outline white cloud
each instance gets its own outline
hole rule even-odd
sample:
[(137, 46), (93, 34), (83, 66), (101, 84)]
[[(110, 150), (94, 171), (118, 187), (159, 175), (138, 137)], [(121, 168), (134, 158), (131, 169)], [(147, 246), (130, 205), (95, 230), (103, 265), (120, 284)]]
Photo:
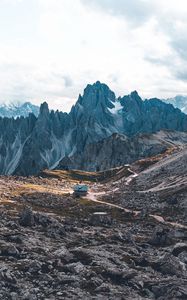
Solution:
[(187, 46), (187, 22), (186, 18), (187, 6), (186, 0), (180, 0), (181, 5), (175, 0), (122, 0), (28, 0), (0, 0), (0, 102), (8, 101), (29, 100), (38, 103), (44, 100), (48, 101), (51, 107), (69, 110), (72, 104), (84, 88), (86, 84), (98, 80), (107, 83), (118, 95), (127, 93), (134, 89), (138, 90), (143, 97), (169, 97), (179, 93), (187, 94), (187, 88), (186, 84), (187, 74), (186, 52)]
[(116, 1), (112, 0), (81, 0), (82, 2), (83, 3), (90, 6), (94, 9), (99, 9), (103, 10), (103, 12), (113, 15), (125, 18), (130, 24), (134, 26), (138, 26), (149, 20), (153, 14), (154, 11), (156, 7), (154, 1), (140, 0), (120, 0)]

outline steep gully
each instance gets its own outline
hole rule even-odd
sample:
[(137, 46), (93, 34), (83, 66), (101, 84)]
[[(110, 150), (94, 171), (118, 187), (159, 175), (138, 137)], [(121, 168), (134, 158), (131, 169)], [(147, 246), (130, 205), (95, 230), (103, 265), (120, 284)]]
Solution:
[[(130, 213), (134, 215), (134, 217), (138, 216), (141, 212), (142, 211), (131, 210), (123, 207), (119, 205), (113, 204), (112, 203), (100, 200), (97, 198), (103, 195), (106, 195), (106, 192), (98, 192), (96, 193), (91, 190), (90, 191), (86, 197), (84, 198), (93, 202), (99, 203), (110, 207), (119, 209), (124, 211), (128, 213)], [(169, 225), (180, 228), (187, 229), (187, 226), (183, 225), (179, 223), (173, 222), (169, 222), (164, 219), (164, 217), (158, 215), (152, 214), (147, 215), (152, 218), (153, 218), (160, 223)], [(128, 168), (128, 171), (133, 174), (129, 176), (126, 180), (125, 185), (130, 185), (130, 184), (133, 180), (135, 178), (139, 175), (135, 172)], [(119, 188), (116, 188), (112, 190), (112, 194), (119, 190)]]

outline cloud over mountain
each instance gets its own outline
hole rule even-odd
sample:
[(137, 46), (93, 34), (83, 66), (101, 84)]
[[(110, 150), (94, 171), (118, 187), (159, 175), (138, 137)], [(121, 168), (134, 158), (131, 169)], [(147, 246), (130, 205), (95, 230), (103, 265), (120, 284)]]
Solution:
[(187, 28), (187, 4), (185, 0), (180, 0), (180, 6), (177, 0), (166, 1), (156, 0), (121, 0), (117, 1), (111, 0), (52, 0), (8, 1), (2, 0), (0, 6), (0, 102), (25, 101), (31, 101), (37, 105), (44, 100), (48, 101), (50, 106), (68, 111), (74, 102), (79, 91), (89, 82), (100, 80), (110, 85), (117, 94), (127, 93), (136, 89), (140, 91), (144, 98), (155, 96), (163, 98), (172, 97), (178, 94), (187, 94), (186, 80), (187, 76), (187, 40), (186, 36)]

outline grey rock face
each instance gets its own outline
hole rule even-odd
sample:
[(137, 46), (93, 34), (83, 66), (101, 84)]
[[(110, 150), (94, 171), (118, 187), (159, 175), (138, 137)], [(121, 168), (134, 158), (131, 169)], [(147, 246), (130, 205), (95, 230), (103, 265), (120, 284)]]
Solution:
[(51, 168), (57, 162), (65, 155), (66, 151), (70, 151), (69, 147), (68, 132), (69, 130), (68, 125), (69, 121), (69, 117), (66, 113), (52, 112), (50, 114), (47, 103), (43, 103), (40, 109), (40, 113), (35, 125), (31, 134), (26, 141), (23, 148), (22, 153), (22, 157), (19, 162), (14, 172), (14, 173), (22, 175), (30, 175), (39, 173), (42, 170), (46, 168)]
[[(21, 117), (16, 119), (0, 118), (0, 174), (6, 174), (31, 175), (38, 174), (44, 169), (52, 169), (58, 166), (64, 157), (73, 157), (75, 162), (75, 166), (89, 170), (95, 170), (102, 160), (103, 164), (100, 169), (108, 168), (129, 162), (136, 160), (135, 159), (156, 154), (165, 149), (166, 144), (152, 141), (148, 138), (136, 135), (142, 133), (153, 133), (163, 129), (167, 129), (179, 131), (187, 131), (187, 116), (178, 109), (157, 99), (143, 101), (136, 91), (122, 98), (116, 99), (115, 94), (111, 91), (107, 85), (96, 82), (95, 84), (87, 86), (82, 97), (80, 94), (77, 102), (72, 108), (69, 114), (60, 112), (49, 111), (47, 103), (41, 105), (38, 119), (32, 114), (25, 118)], [(86, 156), (86, 165), (81, 163), (83, 155)], [(89, 156), (95, 158), (95, 162), (89, 158)], [(77, 158), (81, 161), (77, 164)], [(123, 133), (123, 137), (119, 135)]]
[(97, 143), (85, 145), (84, 151), (79, 153), (75, 153), (71, 158), (70, 168), (77, 169), (81, 169), (91, 171), (101, 171), (115, 167), (118, 167), (125, 164), (129, 164), (137, 160), (156, 155), (165, 151), (171, 147), (175, 144), (186, 143), (187, 141), (187, 134), (183, 133), (171, 132), (160, 132), (156, 134), (141, 134), (134, 136), (130, 137), (120, 134), (115, 134)]
[(109, 110), (110, 109), (114, 108), (115, 94), (109, 89), (107, 85), (97, 82), (93, 85), (88, 85), (84, 91), (84, 95), (80, 96), (75, 106), (73, 106), (71, 112), (70, 112), (72, 132), (72, 138), (77, 150), (82, 151), (85, 145), (91, 143), (98, 141), (106, 137), (111, 135), (113, 132), (117, 132), (114, 121), (113, 117)]
[(122, 113), (123, 125), (123, 133), (129, 135), (133, 135), (139, 133), (152, 133), (164, 129), (183, 131), (186, 131), (187, 125), (187, 119), (185, 114), (182, 114), (180, 110), (175, 108), (170, 104), (167, 105), (159, 99), (155, 98), (148, 100), (142, 101), (142, 100), (136, 91), (127, 96), (124, 96), (120, 101), (123, 107)]
[(6, 118), (0, 118), (0, 174), (11, 174), (15, 171), (16, 167), (20, 160), (22, 156), (23, 149), (31, 134), (34, 128), (36, 121), (36, 117), (32, 114), (30, 114), (29, 117), (25, 118), (22, 117), (15, 120)]

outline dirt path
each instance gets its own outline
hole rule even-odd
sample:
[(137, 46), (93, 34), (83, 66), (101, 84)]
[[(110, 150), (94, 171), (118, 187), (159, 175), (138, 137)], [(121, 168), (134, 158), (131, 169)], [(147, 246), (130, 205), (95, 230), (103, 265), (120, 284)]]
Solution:
[[(115, 189), (111, 192), (113, 193), (99, 192), (94, 192), (91, 190), (87, 195), (85, 198), (86, 199), (96, 203), (99, 203), (105, 205), (109, 207), (116, 208), (124, 211), (128, 213), (132, 213), (134, 216), (134, 217), (138, 216), (141, 212), (142, 211), (139, 211), (128, 209), (116, 204), (111, 204), (113, 203), (103, 201), (98, 199), (98, 197), (105, 195), (107, 195), (112, 196), (112, 195), (115, 191), (119, 190), (119, 188)], [(187, 229), (187, 226), (183, 225), (179, 223), (173, 222), (169, 222), (164, 219), (164, 217), (157, 215), (153, 214), (149, 214), (148, 216), (153, 218), (160, 223), (168, 225), (179, 228)], [(128, 185), (130, 184), (132, 180), (138, 176), (138, 174), (134, 172), (129, 168), (129, 171), (134, 173), (128, 177), (125, 184)]]
[(138, 176), (138, 173), (137, 173), (133, 171), (129, 168), (128, 167), (128, 171), (133, 173), (132, 174), (132, 175), (129, 176), (126, 181), (125, 185), (129, 185), (132, 181), (132, 180)]
[[(119, 205), (104, 201), (100, 197), (107, 195), (112, 198), (115, 192), (118, 192), (120, 188), (114, 186), (111, 192), (105, 191), (100, 192), (102, 185), (96, 185), (97, 191), (94, 190), (94, 186), (91, 187), (89, 192), (85, 198), (86, 199), (99, 204), (105, 205), (111, 208), (115, 208), (123, 211), (127, 213), (131, 213), (135, 218), (142, 212), (135, 210), (129, 209)], [(62, 188), (62, 189), (34, 184), (29, 183), (19, 184), (14, 182), (15, 186), (13, 190), (15, 196), (23, 193), (31, 193), (31, 194), (35, 192), (48, 193), (59, 195), (64, 195), (73, 193), (72, 187)], [(0, 202), (1, 205), (8, 204), (18, 204), (8, 196), (12, 192), (7, 193), (6, 189), (10, 189), (12, 185), (1, 179), (2, 187), (0, 190), (1, 197)], [(149, 218), (150, 217), (154, 218), (157, 222), (179, 228), (187, 229), (187, 226), (178, 223), (172, 222), (168, 222), (161, 216), (153, 214), (149, 214)], [(134, 172), (129, 168), (129, 172), (133, 174), (127, 177), (125, 181), (125, 185), (130, 185), (133, 179), (139, 175)], [(114, 182), (117, 183), (119, 182)]]
[(103, 204), (107, 206), (113, 207), (124, 211), (130, 213), (132, 213), (136, 215), (140, 213), (139, 211), (135, 211), (127, 209), (121, 206), (100, 200), (99, 200), (96, 198), (103, 195), (107, 195), (106, 194), (105, 192), (101, 192), (97, 193), (89, 192), (87, 196), (86, 195), (85, 199), (98, 203)]
[[(105, 205), (109, 207), (116, 208), (124, 211), (128, 213), (132, 213), (134, 216), (134, 217), (138, 216), (141, 212), (142, 211), (131, 210), (115, 204), (109, 203), (111, 202), (107, 202), (100, 200), (99, 200), (96, 198), (103, 195), (107, 195), (106, 194), (105, 192), (92, 193), (94, 192), (89, 192), (87, 196), (84, 198), (87, 200), (89, 200), (93, 202)], [(150, 214), (148, 216), (153, 218), (160, 223), (180, 228), (185, 229), (187, 230), (187, 226), (183, 225), (179, 223), (173, 222), (169, 222), (164, 219), (164, 217), (158, 215)], [(108, 195), (110, 195), (109, 193)]]

